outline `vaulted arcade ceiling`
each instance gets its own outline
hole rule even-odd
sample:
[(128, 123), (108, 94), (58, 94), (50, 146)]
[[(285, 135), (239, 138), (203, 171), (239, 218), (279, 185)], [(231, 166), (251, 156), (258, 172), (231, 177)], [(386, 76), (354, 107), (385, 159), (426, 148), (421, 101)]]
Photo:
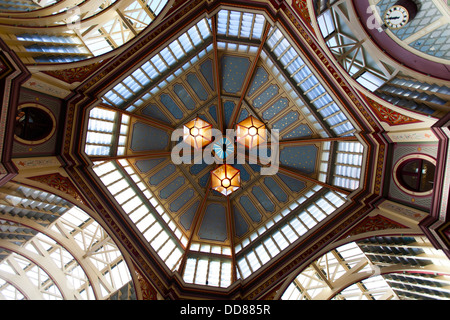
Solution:
[[(269, 5), (242, 6), (232, 3), (192, 1), (159, 27), (129, 44), (129, 50), (107, 64), (77, 90), (78, 94), (70, 100), (64, 155), (73, 164), (68, 170), (110, 225), (133, 250), (138, 266), (151, 277), (160, 279), (162, 288), (169, 286), (160, 274), (175, 278), (180, 291), (192, 284), (206, 285), (213, 291), (222, 288), (221, 295), (240, 279), (240, 287), (254, 286), (265, 279), (264, 272), (293, 260), (291, 268), (313, 256), (312, 246), (319, 242), (323, 244), (342, 233), (367, 212), (371, 203), (379, 197), (381, 180), (373, 181), (368, 173), (382, 167), (384, 159), (384, 141), (374, 133), (378, 129), (362, 106), (365, 102), (355, 94), (320, 52), (310, 31), (297, 21), (288, 7), (281, 6), (278, 16)], [(176, 164), (172, 152), (179, 142), (171, 134), (194, 118), (199, 117), (224, 133), (249, 116), (253, 116), (263, 122), (270, 131), (279, 130), (279, 151), (278, 169), (274, 175), (262, 175), (261, 169), (276, 163), (261, 160), (273, 159), (271, 153), (266, 155), (247, 152), (244, 162), (231, 164), (240, 171), (242, 187), (227, 197), (211, 189), (210, 172), (218, 166), (204, 161)]]

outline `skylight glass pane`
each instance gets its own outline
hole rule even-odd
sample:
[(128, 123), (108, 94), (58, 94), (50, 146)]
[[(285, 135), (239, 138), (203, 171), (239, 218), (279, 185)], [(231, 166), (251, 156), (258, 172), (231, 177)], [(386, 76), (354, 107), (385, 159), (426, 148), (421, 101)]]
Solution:
[(310, 214), (316, 219), (314, 220), (320, 221), (322, 220), (327, 216), (314, 204), (310, 206), (309, 205), (307, 209)]
[(197, 46), (202, 43), (202, 40), (199, 33), (196, 28), (192, 28), (188, 30), (188, 33), (195, 46)]
[(144, 231), (148, 229), (151, 225), (155, 223), (156, 219), (151, 215), (147, 215), (142, 219), (136, 222), (136, 226), (137, 226), (139, 230)]
[(346, 120), (346, 119), (345, 115), (341, 112), (339, 112), (326, 120), (330, 126), (332, 126), (340, 123)]
[(228, 287), (231, 283), (231, 270), (232, 266), (231, 262), (223, 261), (225, 262), (222, 262), (221, 268), (220, 286), (223, 287)]
[[(170, 270), (174, 270), (179, 262), (183, 254), (181, 250), (177, 247), (170, 253), (170, 254), (166, 261), (165, 261)], [(170, 240), (170, 244), (174, 244), (174, 242)]]
[(207, 19), (203, 19), (196, 25), (198, 26), (198, 30), (200, 31), (202, 39), (206, 39), (211, 36), (210, 26)]
[(196, 259), (192, 258), (188, 258), (186, 262), (186, 265), (183, 277), (183, 280), (188, 283), (193, 283), (194, 281), (194, 277), (197, 261)]
[(250, 270), (248, 265), (245, 259), (246, 258), (242, 258), (237, 261), (238, 262), (239, 270), (241, 271), (242, 275), (243, 278), (247, 278), (251, 273), (251, 270)]
[(287, 39), (285, 38), (274, 48), (274, 52), (277, 57), (281, 56), (281, 55), (286, 49), (290, 47), (290, 45)]
[(332, 14), (331, 10), (327, 10), (321, 15), (317, 18), (317, 21), (319, 25), (319, 27), (323, 37), (325, 38), (327, 37), (336, 30), (335, 27), (332, 16)]
[(258, 256), (260, 261), (264, 264), (270, 261), (270, 257), (267, 252), (263, 245), (260, 245), (255, 248), (256, 253)]
[(283, 66), (286, 66), (292, 61), (296, 58), (297, 54), (293, 48), (291, 46), (283, 55), (280, 60)]
[(319, 85), (312, 90), (307, 93), (307, 97), (311, 100), (313, 100), (315, 99), (321, 95), (326, 92), (324, 88), (320, 85)]
[(160, 73), (164, 72), (168, 68), (166, 64), (163, 61), (159, 55), (153, 56), (150, 60), (158, 71)]
[(112, 141), (112, 136), (111, 134), (107, 134), (94, 132), (88, 132), (86, 136), (86, 142), (90, 144), (110, 145)]
[(276, 245), (272, 238), (269, 237), (263, 241), (266, 248), (267, 248), (268, 252), (269, 253), (271, 257), (275, 257), (280, 251), (279, 249)]
[(240, 24), (240, 20), (242, 13), (234, 11), (231, 11), (230, 13), (228, 29), (228, 33), (230, 36), (234, 36), (237, 37), (239, 32)]
[(283, 36), (280, 30), (276, 29), (273, 33), (271, 37), (267, 40), (267, 45), (268, 43), (269, 47), (273, 49), (274, 47), (278, 42), (280, 40), (284, 37)]
[(169, 50), (168, 48), (163, 48), (165, 49), (161, 50), (160, 54), (164, 60), (169, 66), (173, 65), (176, 61), (175, 57), (173, 55)]
[(135, 197), (131, 199), (122, 206), (123, 210), (128, 214), (131, 212), (140, 205), (142, 204), (142, 200), (141, 202), (138, 196)]
[(307, 213), (306, 212), (302, 212), (299, 216), (300, 220), (309, 228), (307, 229), (311, 229), (316, 225), (316, 221), (313, 220), (311, 216)]
[(246, 13), (243, 14), (241, 29), (241, 37), (249, 38), (251, 34), (252, 30), (252, 25), (254, 17), (254, 14)]
[(217, 32), (219, 34), (225, 35), (227, 33), (227, 29), (228, 17), (229, 11), (227, 10), (222, 10), (218, 13)]
[(164, 243), (168, 240), (169, 236), (166, 232), (162, 232), (150, 243), (153, 248), (157, 251), (159, 251), (159, 250)]
[(115, 196), (116, 199), (119, 204), (123, 204), (126, 200), (127, 201), (136, 195), (136, 194), (132, 188), (128, 188), (123, 191)]
[(123, 82), (129, 89), (133, 94), (141, 89), (141, 86), (130, 76), (126, 78), (125, 78)]
[(281, 229), (281, 230), (285, 236), (289, 241), (291, 243), (293, 243), (298, 238), (294, 231), (293, 230), (290, 226), (286, 224)]
[(280, 232), (281, 231), (277, 231), (272, 235), (273, 239), (276, 243), (278, 247), (282, 250), (286, 248), (289, 244), (284, 237)]
[(247, 256), (247, 259), (252, 270), (255, 271), (261, 267), (261, 265), (256, 255), (253, 251), (250, 251)]
[(287, 69), (290, 74), (292, 74), (304, 66), (304, 64), (303, 60), (299, 57), (297, 57), (287, 68)]
[(142, 65), (142, 68), (146, 73), (152, 80), (156, 78), (159, 74), (159, 73), (155, 68), (150, 62), (147, 62)]
[(175, 56), (177, 60), (178, 59), (182, 58), (185, 54), (182, 49), (178, 41), (173, 41), (173, 42), (169, 44), (169, 47)]
[(208, 285), (215, 286), (219, 286), (219, 277), (221, 269), (221, 265), (219, 260), (214, 260), (210, 262), (208, 276)]
[(316, 202), (316, 205), (322, 210), (328, 214), (331, 214), (335, 209), (335, 208), (331, 206), (331, 204), (322, 198)]
[(128, 99), (132, 94), (129, 90), (129, 89), (124, 86), (124, 85), (120, 83), (113, 88), (120, 96), (126, 98), (124, 99)]
[(197, 267), (195, 281), (196, 284), (206, 284), (207, 276), (208, 260), (204, 259), (199, 259), (197, 263)]
[(92, 131), (96, 131), (108, 133), (112, 132), (114, 127), (114, 123), (112, 122), (108, 122), (94, 119), (90, 119), (88, 125), (88, 130)]
[(318, 109), (323, 107), (327, 105), (333, 101), (330, 95), (328, 94), (325, 95), (319, 98), (313, 102), (314, 106)]
[(257, 14), (256, 13), (256, 17), (253, 30), (252, 37), (254, 39), (261, 39), (264, 27), (265, 20), (264, 16)]
[(383, 85), (386, 81), (379, 77), (371, 73), (371, 72), (366, 71), (362, 74), (356, 79), (359, 83), (369, 90), (373, 92)]
[(179, 38), (178, 40), (179, 40), (185, 52), (189, 52), (194, 49), (194, 48), (191, 43), (191, 42), (187, 36), (186, 34), (182, 34)]
[(300, 235), (301, 236), (307, 232), (309, 230), (307, 229), (306, 229), (300, 221), (299, 219), (295, 218), (293, 218), (293, 219), (289, 221), (290, 225), (295, 229), (296, 233)]
[[(149, 229), (144, 232), (144, 235), (146, 239), (150, 242), (162, 231), (162, 227), (160, 223), (157, 221), (151, 225)], [(154, 249), (156, 250), (155, 247)]]

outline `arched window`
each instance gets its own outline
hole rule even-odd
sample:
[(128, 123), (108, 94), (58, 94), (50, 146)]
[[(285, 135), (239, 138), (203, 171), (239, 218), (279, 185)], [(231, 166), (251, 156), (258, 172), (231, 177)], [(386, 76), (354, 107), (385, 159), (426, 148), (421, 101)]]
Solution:
[(403, 187), (411, 191), (418, 192), (425, 192), (429, 191), (433, 189), (434, 176), (435, 170), (435, 165), (426, 159), (418, 158), (407, 160), (400, 164), (396, 172), (398, 180)]
[(33, 104), (24, 104), (18, 108), (16, 116), (15, 131), (16, 139), (21, 142), (29, 144), (35, 144), (47, 141), (54, 133), (56, 126), (56, 122), (54, 117), (49, 110), (37, 104), (31, 103)]

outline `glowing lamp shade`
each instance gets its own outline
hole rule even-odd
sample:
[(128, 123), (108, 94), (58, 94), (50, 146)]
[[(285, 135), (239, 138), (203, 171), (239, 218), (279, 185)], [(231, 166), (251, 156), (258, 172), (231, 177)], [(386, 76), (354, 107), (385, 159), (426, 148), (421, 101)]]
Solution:
[(226, 196), (237, 190), (240, 186), (240, 170), (237, 169), (228, 164), (224, 164), (219, 167), (211, 172), (211, 188), (221, 193)]
[(201, 149), (212, 141), (212, 135), (211, 128), (212, 130), (212, 125), (205, 121), (197, 117), (187, 123), (183, 127), (183, 138), (185, 142), (189, 144), (196, 149)]
[(265, 125), (260, 121), (253, 116), (249, 116), (249, 117), (242, 121), (236, 125), (236, 132), (237, 142), (244, 145), (250, 149), (266, 141), (267, 138)]

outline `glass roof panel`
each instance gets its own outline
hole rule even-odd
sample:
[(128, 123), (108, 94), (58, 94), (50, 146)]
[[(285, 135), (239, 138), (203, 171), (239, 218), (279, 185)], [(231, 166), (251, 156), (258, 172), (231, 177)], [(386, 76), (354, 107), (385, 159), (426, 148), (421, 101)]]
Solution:
[[(268, 22), (264, 16), (253, 13), (220, 9), (216, 19), (200, 18), (175, 39), (154, 52), (104, 94), (103, 103), (116, 108), (102, 120), (93, 111), (88, 126), (86, 152), (94, 162), (94, 171), (151, 247), (172, 271), (178, 271), (186, 283), (224, 287), (239, 279), (245, 280), (332, 215), (345, 207), (350, 191), (359, 188), (365, 148), (358, 142), (336, 142), (330, 139), (355, 135), (356, 130), (346, 112), (334, 101), (333, 96), (322, 83), (316, 70), (307, 64), (292, 40), (277, 27), (270, 27), (266, 43), (259, 43)], [(261, 179), (261, 163), (250, 163), (248, 159), (240, 167), (243, 183), (249, 183), (249, 188), (243, 187), (231, 197), (230, 204), (224, 204), (223, 198), (213, 192), (205, 192), (209, 173), (213, 168), (208, 163), (182, 164), (171, 170), (168, 154), (173, 146), (169, 144), (140, 152), (130, 147), (136, 143), (150, 146), (160, 139), (149, 139), (136, 135), (138, 126), (160, 131), (169, 137), (172, 131), (196, 115), (218, 127), (219, 121), (242, 121), (248, 114), (265, 120), (269, 129), (281, 128), (282, 151), (288, 154), (301, 151), (313, 158), (309, 182), (301, 180), (306, 173), (297, 161), (287, 163), (282, 152), (281, 166), (290, 173), (286, 176), (274, 175), (271, 180)], [(226, 212), (234, 214), (235, 234), (231, 236)], [(96, 162), (94, 157), (99, 155), (117, 157), (105, 162)], [(224, 89), (237, 85), (237, 77), (245, 90), (233, 87), (233, 94)], [(219, 209), (213, 214), (222, 218), (210, 219), (212, 207)], [(217, 43), (213, 43), (213, 30), (217, 30)], [(205, 203), (202, 210), (197, 209), (203, 197)], [(227, 77), (217, 75), (216, 71), (227, 72)], [(217, 21), (217, 28), (211, 26), (212, 21)], [(219, 81), (230, 81), (226, 87)], [(216, 221), (224, 221), (226, 225), (218, 225)], [(217, 78), (221, 87), (217, 88)]]

